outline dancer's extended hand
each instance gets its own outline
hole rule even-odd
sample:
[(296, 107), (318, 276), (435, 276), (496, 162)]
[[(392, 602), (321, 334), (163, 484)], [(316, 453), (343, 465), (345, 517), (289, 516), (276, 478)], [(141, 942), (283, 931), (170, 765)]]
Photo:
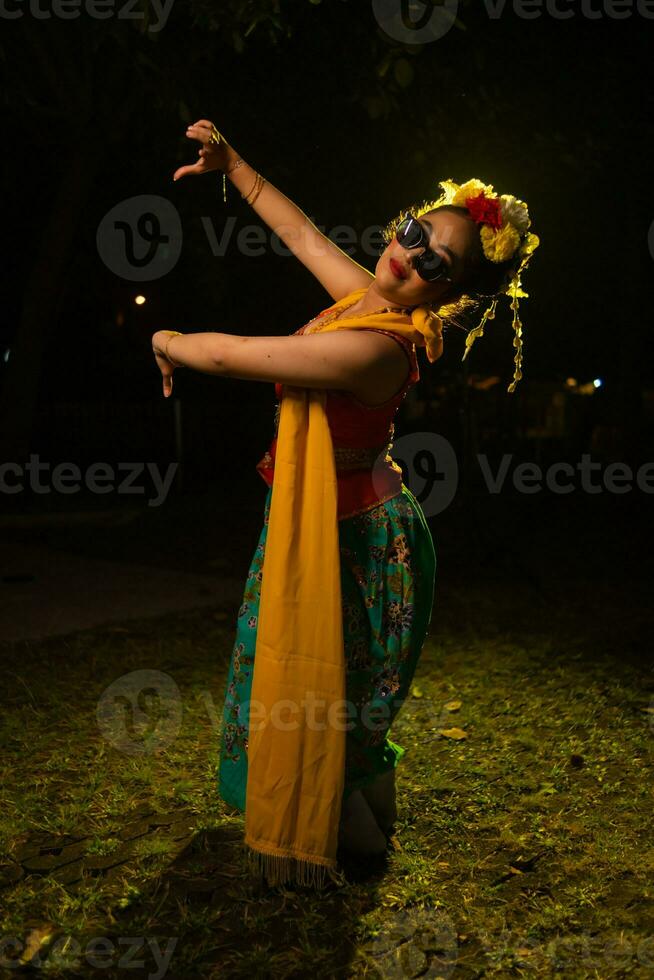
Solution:
[(187, 174), (202, 174), (217, 170), (226, 170), (231, 160), (237, 158), (233, 149), (222, 137), (219, 144), (212, 142), (210, 136), (217, 129), (210, 120), (201, 119), (187, 128), (186, 136), (201, 143), (198, 162), (194, 164), (180, 167), (174, 172), (173, 179), (176, 180)]
[(176, 332), (162, 330), (155, 333), (152, 338), (152, 347), (156, 362), (161, 372), (163, 380), (163, 391), (164, 397), (168, 397), (172, 393), (173, 385), (172, 377), (176, 366), (169, 361), (165, 352), (165, 345), (168, 338)]

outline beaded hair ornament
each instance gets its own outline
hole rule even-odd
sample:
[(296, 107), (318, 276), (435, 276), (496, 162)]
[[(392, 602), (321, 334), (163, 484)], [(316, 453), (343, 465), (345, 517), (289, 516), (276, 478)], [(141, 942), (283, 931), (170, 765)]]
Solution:
[[(478, 227), (484, 256), (492, 263), (504, 263), (511, 259), (515, 259), (515, 267), (510, 267), (508, 282), (493, 297), (478, 326), (468, 332), (462, 362), (466, 358), (476, 338), (482, 336), (487, 321), (494, 318), (499, 297), (504, 294), (511, 298), (510, 308), (513, 312), (514, 347), (515, 351), (513, 380), (506, 391), (513, 394), (517, 383), (522, 377), (522, 325), (519, 315), (519, 299), (529, 297), (521, 288), (521, 275), (540, 242), (538, 236), (528, 231), (531, 222), (526, 204), (511, 195), (496, 195), (492, 185), (487, 185), (477, 179), (471, 179), (460, 185), (451, 179), (439, 182), (443, 194), (435, 201), (431, 202), (412, 212), (417, 218), (444, 205), (449, 205), (466, 208)], [(387, 228), (387, 237), (401, 219), (402, 215)]]

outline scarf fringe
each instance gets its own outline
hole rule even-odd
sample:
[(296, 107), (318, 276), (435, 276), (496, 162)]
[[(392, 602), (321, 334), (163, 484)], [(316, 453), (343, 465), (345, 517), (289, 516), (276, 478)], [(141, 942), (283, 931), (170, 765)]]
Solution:
[(251, 873), (264, 877), (271, 886), (290, 884), (320, 889), (324, 888), (327, 883), (327, 877), (340, 886), (346, 884), (345, 876), (337, 871), (336, 864), (329, 865), (275, 853), (268, 853), (253, 849), (250, 845), (246, 845), (248, 866)]

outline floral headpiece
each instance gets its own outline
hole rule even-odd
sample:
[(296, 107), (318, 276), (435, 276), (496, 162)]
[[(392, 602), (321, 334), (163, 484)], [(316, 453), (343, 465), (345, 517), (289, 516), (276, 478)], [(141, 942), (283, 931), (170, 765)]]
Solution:
[[(422, 210), (417, 215), (444, 205), (465, 207), (479, 227), (480, 238), (484, 255), (490, 262), (501, 263), (516, 257), (517, 266), (510, 281), (500, 292), (512, 297), (510, 307), (513, 311), (514, 347), (516, 351), (514, 358), (514, 378), (506, 391), (514, 393), (517, 382), (522, 378), (522, 325), (518, 313), (519, 299), (529, 297), (521, 288), (521, 274), (540, 242), (538, 236), (528, 231), (531, 224), (527, 205), (511, 195), (496, 195), (492, 185), (486, 185), (478, 179), (472, 179), (460, 185), (449, 179), (439, 182), (444, 191), (438, 201)], [(466, 347), (462, 360), (466, 358), (475, 339), (482, 335), (487, 320), (494, 318), (498, 299), (496, 295), (484, 314), (479, 325), (467, 334)]]

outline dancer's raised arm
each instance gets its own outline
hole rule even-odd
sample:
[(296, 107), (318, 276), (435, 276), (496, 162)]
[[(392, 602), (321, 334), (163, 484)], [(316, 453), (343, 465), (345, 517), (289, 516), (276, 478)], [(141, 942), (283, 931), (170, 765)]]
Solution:
[(313, 222), (287, 197), (267, 180), (256, 195), (257, 172), (239, 156), (223, 137), (218, 145), (209, 141), (214, 127), (210, 121), (203, 119), (188, 127), (186, 135), (202, 144), (199, 153), (200, 159), (196, 164), (178, 168), (174, 175), (175, 180), (187, 174), (199, 174), (217, 170), (223, 171), (241, 194), (249, 196), (252, 190), (253, 209), (290, 250), (320, 282), (336, 302), (356, 289), (367, 288), (375, 278), (372, 274), (348, 255), (317, 228)]

